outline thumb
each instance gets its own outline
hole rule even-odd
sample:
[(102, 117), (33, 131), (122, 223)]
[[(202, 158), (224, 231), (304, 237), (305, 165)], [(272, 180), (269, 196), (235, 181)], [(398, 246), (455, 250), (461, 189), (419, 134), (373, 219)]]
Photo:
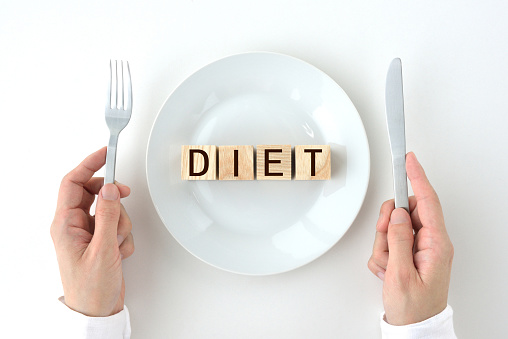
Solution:
[(415, 268), (413, 258), (413, 247), (414, 241), (413, 230), (410, 217), (406, 210), (402, 208), (398, 208), (392, 211), (388, 231), (387, 238), (388, 242), (389, 254), (387, 269), (394, 269), (398, 271), (407, 271)]
[(112, 240), (117, 245), (117, 231), (120, 215), (121, 206), (120, 201), (120, 192), (115, 184), (106, 184), (100, 190), (96, 207), (95, 222), (95, 229), (94, 236), (98, 236), (101, 240), (106, 241)]

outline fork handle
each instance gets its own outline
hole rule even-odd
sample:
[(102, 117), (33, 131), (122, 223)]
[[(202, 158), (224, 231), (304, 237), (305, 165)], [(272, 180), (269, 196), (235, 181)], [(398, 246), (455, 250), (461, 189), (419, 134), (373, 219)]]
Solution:
[(115, 179), (116, 152), (118, 138), (118, 134), (111, 134), (110, 137), (108, 147), (107, 146), (106, 164), (104, 184), (110, 183), (114, 183)]

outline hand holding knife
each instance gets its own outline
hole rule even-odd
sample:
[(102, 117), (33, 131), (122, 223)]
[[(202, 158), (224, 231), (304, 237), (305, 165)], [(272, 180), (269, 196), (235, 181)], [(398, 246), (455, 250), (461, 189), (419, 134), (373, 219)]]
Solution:
[(403, 93), (401, 59), (395, 58), (390, 64), (387, 76), (385, 93), (386, 107), (387, 124), (392, 157), (394, 185), (395, 208), (405, 208), (409, 213), (408, 192), (406, 166), (406, 152), (405, 129)]

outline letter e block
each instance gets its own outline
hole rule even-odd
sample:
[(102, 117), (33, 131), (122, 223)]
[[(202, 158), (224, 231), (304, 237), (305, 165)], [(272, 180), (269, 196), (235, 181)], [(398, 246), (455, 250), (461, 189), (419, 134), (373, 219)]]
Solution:
[(254, 164), (253, 160), (254, 150), (252, 145), (239, 146), (218, 146), (219, 154), (219, 180), (254, 180)]
[(217, 179), (216, 162), (217, 149), (215, 145), (182, 145), (181, 170), (181, 176), (182, 180), (213, 180)]
[(257, 154), (256, 158), (257, 164), (257, 180), (291, 180), (292, 172), (291, 145), (257, 145)]
[(329, 145), (297, 145), (295, 148), (295, 180), (329, 180), (331, 177), (331, 153)]

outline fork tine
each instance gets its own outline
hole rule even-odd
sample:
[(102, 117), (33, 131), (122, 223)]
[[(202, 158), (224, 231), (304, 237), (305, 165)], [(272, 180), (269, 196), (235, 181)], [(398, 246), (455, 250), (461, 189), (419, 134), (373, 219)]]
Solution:
[(125, 104), (124, 108), (127, 109), (132, 109), (132, 84), (130, 72), (129, 63), (130, 62), (126, 61), (127, 77), (127, 84), (126, 82), (127, 90), (127, 100), (125, 100)]
[(116, 110), (121, 102), (120, 99), (119, 86), (120, 84), (118, 80), (118, 73), (119, 75), (118, 68), (118, 62), (119, 61), (115, 60), (115, 71), (116, 69), (115, 75), (116, 83), (115, 90), (116, 88), (116, 93), (115, 97), (116, 103), (114, 106), (115, 109), (116, 107)]
[(124, 64), (122, 59), (120, 62), (121, 75), (121, 79), (119, 83), (121, 84), (121, 94), (122, 100), (119, 102), (121, 103), (119, 109), (125, 110), (125, 101), (124, 90), (125, 86), (124, 81)]
[(110, 58), (110, 72), (109, 83), (107, 92), (106, 109), (110, 109), (111, 107), (111, 97), (112, 79), (112, 75), (113, 77), (112, 70), (112, 61)]

